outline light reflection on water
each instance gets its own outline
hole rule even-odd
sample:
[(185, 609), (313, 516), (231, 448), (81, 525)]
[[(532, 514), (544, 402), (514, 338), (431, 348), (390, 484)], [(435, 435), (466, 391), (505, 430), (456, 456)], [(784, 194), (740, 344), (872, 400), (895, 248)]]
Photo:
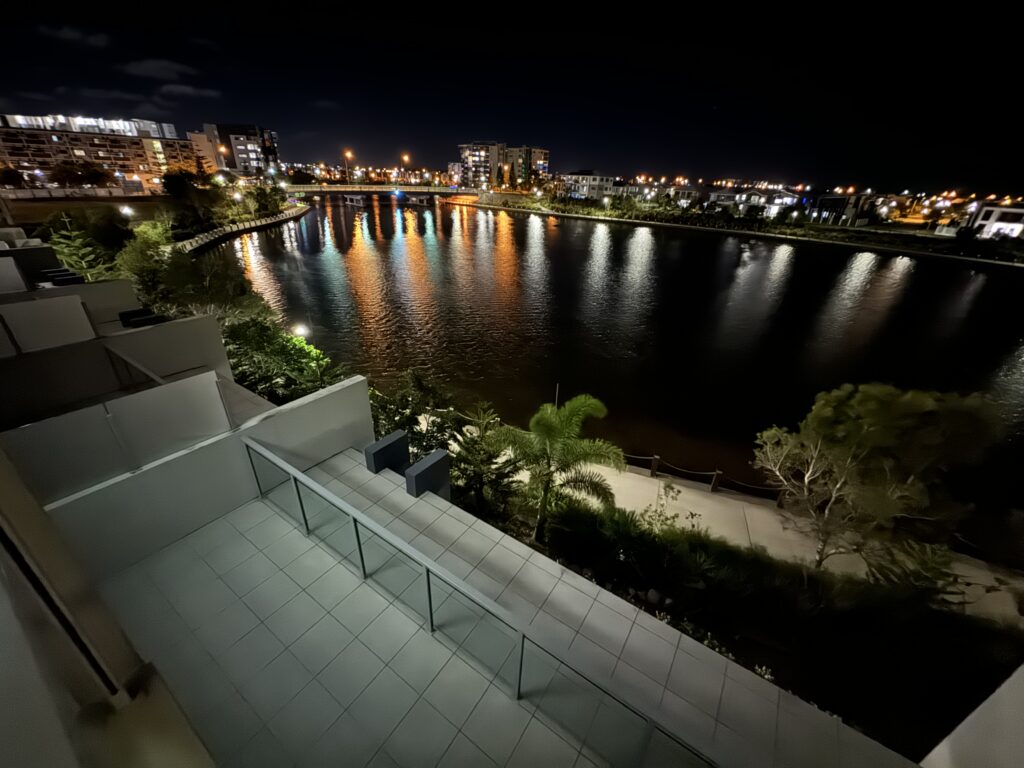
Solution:
[(887, 380), (902, 386), (968, 390), (991, 384), (1024, 414), (1024, 322), (1005, 315), (1022, 286), (1015, 272), (992, 277), (956, 265), (813, 244), (751, 240), (706, 233), (480, 210), (461, 206), (412, 207), (383, 198), (359, 209), (326, 202), (298, 223), (241, 237), (226, 246), (241, 260), (256, 289), (290, 321), (311, 324), (313, 341), (357, 371), (381, 378), (413, 366), (442, 379), (464, 399), (488, 399), (510, 419), (522, 421), (560, 385), (564, 394), (588, 390), (606, 401), (611, 414), (600, 430), (634, 452), (659, 452), (703, 466), (722, 462), (721, 444), (748, 446), (754, 432), (772, 423), (794, 423), (806, 410), (816, 392), (849, 381)]

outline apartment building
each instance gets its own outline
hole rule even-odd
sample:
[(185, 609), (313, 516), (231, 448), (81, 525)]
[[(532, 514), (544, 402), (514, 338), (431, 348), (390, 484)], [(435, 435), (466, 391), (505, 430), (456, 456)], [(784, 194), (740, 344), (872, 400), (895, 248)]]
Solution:
[(599, 200), (612, 195), (614, 191), (615, 181), (614, 177), (602, 175), (592, 170), (578, 170), (564, 175), (563, 180), (567, 196), (576, 199), (595, 199)]
[[(246, 175), (258, 175), (280, 166), (277, 132), (254, 124), (204, 124), (201, 132), (208, 140), (200, 146), (205, 147), (207, 142), (214, 150), (218, 168), (237, 172)], [(200, 149), (204, 159), (209, 149)]]
[(192, 142), (174, 137), (176, 133), (173, 126), (138, 120), (107, 120), (100, 118), (55, 119), (62, 116), (31, 117), (16, 115), (3, 115), (0, 119), (0, 165), (8, 165), (45, 184), (49, 172), (61, 161), (90, 162), (109, 170), (126, 186), (135, 185), (159, 193), (161, 176), (169, 170), (196, 170), (196, 154)]
[(511, 147), (503, 143), (494, 141), (476, 141), (459, 145), (461, 185), (475, 188), (511, 186), (520, 186), (543, 181), (550, 177), (549, 150), (529, 146)]

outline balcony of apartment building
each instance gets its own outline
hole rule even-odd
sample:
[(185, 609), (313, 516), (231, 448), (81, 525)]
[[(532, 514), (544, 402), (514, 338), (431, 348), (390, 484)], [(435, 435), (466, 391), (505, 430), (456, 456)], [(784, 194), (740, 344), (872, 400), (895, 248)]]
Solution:
[(273, 406), (234, 383), (220, 337), (219, 325), (214, 317), (197, 317), (126, 329), (122, 317), (142, 314), (130, 285), (124, 280), (0, 293), (0, 379), (11, 383), (0, 402), (0, 444), (37, 500), (46, 503), (139, 468), (147, 463), (230, 429)]
[[(400, 457), (385, 470), (365, 458), (375, 444), (366, 380), (358, 376), (276, 409), (233, 382), (215, 319), (203, 316), (126, 330), (119, 314), (137, 306), (129, 285), (115, 281), (0, 294), (0, 375), (6, 383), (0, 414), (0, 629), (12, 659), (2, 682), (34, 705), (4, 716), (23, 719), (22, 728), (10, 727), (12, 755), (46, 756), (48, 765), (77, 765), (72, 747), (100, 749), (111, 765), (336, 766), (844, 766), (903, 766), (902, 758), (567, 568), (451, 504), (445, 497), (445, 463), (431, 493), (409, 478), (426, 478)], [(29, 736), (69, 753), (59, 761)]]
[[(183, 448), (176, 394), (141, 406), (132, 434), (161, 447), (162, 454), (114, 477), (98, 471), (93, 482), (69, 492), (65, 475), (74, 457), (103, 465), (117, 457), (118, 445), (76, 443), (77, 425), (65, 421), (26, 440), (36, 454), (50, 457), (50, 472), (26, 477), (6, 443), (0, 465), (6, 483), (19, 484), (24, 515), (47, 523), (86, 583), (97, 590), (141, 661), (151, 663), (216, 764), (227, 766), (590, 766), (902, 766), (905, 761), (819, 711), (430, 491), (412, 495), (407, 475), (393, 469), (369, 471), (363, 450), (374, 442), (366, 379), (354, 377), (290, 404), (254, 414), (238, 425), (214, 419)], [(197, 402), (205, 414), (214, 397), (207, 389)], [(141, 393), (170, 392), (172, 381)], [(150, 345), (173, 357), (175, 346)]]

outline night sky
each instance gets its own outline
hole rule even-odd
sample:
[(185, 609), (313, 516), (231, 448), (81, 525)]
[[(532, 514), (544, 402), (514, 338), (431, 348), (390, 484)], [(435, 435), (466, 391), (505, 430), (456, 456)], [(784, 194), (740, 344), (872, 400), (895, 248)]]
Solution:
[[(487, 46), (494, 54), (467, 53), (468, 28), (459, 14), (429, 33), (410, 21), (394, 36), (380, 33), (355, 5), (317, 31), (318, 16), (300, 7), (303, 37), (281, 30), (250, 6), (261, 25), (242, 31), (229, 4), (153, 6), (125, 26), (100, 26), (101, 12), (88, 21), (13, 21), (3, 32), (4, 67), (0, 74), (0, 113), (55, 113), (148, 118), (175, 123), (181, 136), (205, 122), (254, 122), (279, 131), (282, 160), (337, 162), (343, 147), (351, 147), (360, 165), (396, 165), (401, 152), (411, 153), (413, 165), (440, 168), (457, 159), (457, 143), (479, 138), (550, 148), (552, 169), (565, 172), (584, 167), (622, 176), (644, 173), (670, 176), (764, 178), (821, 185), (852, 184), (890, 191), (959, 189), (1020, 194), (1024, 185), (1024, 154), (1019, 150), (1017, 64), (999, 61), (996, 44), (982, 65), (942, 60), (940, 50), (907, 52), (903, 46), (875, 40), (869, 51), (847, 55), (803, 50), (799, 53), (672, 45), (634, 47), (549, 31), (548, 39), (522, 44), (512, 31), (496, 33)], [(161, 17), (179, 15), (189, 23), (164, 27)]]

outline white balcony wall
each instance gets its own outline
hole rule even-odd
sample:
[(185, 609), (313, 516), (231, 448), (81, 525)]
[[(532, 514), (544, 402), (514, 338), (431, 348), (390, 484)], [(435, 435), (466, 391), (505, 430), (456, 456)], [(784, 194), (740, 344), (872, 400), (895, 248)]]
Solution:
[(165, 456), (190, 447), (203, 440), (228, 431), (230, 424), (218, 391), (215, 372), (208, 372), (0, 433), (0, 445), (7, 452), (22, 478), (39, 501), (46, 504), (125, 473)]
[(304, 470), (349, 447), (363, 448), (374, 440), (372, 418), (370, 413), (367, 380), (361, 376), (356, 376), (274, 410), (245, 426), (247, 436), (270, 447), (277, 455), (294, 466)]
[(356, 376), (258, 417), (240, 428), (149, 464), (134, 473), (112, 479), (49, 505), (47, 509), (90, 575), (100, 580), (127, 567), (258, 496), (258, 491), (249, 459), (239, 436), (243, 434), (267, 445), (285, 459), (305, 468), (349, 447), (362, 447), (373, 440), (366, 379)]
[(165, 377), (186, 371), (205, 368), (216, 371), (227, 378), (233, 378), (221, 338), (219, 324), (213, 316), (199, 316), (132, 330), (104, 337), (104, 344), (111, 349), (122, 354), (158, 376)]
[(201, 374), (110, 401), (106, 405), (112, 419), (114, 427), (124, 446), (132, 468), (146, 464), (169, 454), (189, 447), (205, 439), (229, 430), (230, 424), (217, 388), (217, 374), (211, 370)]
[(1016, 768), (1024, 755), (1024, 731), (1021, 727), (1021, 714), (1024, 710), (1024, 665), (1018, 669), (921, 762), (922, 768), (974, 768), (981, 765), (990, 768)]
[(121, 474), (129, 469), (119, 443), (108, 422), (107, 413), (103, 405), (95, 405), (0, 433), (0, 445), (8, 455), (22, 479), (40, 503), (45, 504), (81, 489)]
[(62, 296), (53, 298), (0, 305), (0, 314), (17, 344), (24, 353), (90, 340), (96, 335), (80, 300), (77, 296)]
[(0, 293), (5, 293), (18, 292), (26, 290), (26, 286), (22, 277), (18, 269), (14, 258), (9, 256), (0, 258)]

